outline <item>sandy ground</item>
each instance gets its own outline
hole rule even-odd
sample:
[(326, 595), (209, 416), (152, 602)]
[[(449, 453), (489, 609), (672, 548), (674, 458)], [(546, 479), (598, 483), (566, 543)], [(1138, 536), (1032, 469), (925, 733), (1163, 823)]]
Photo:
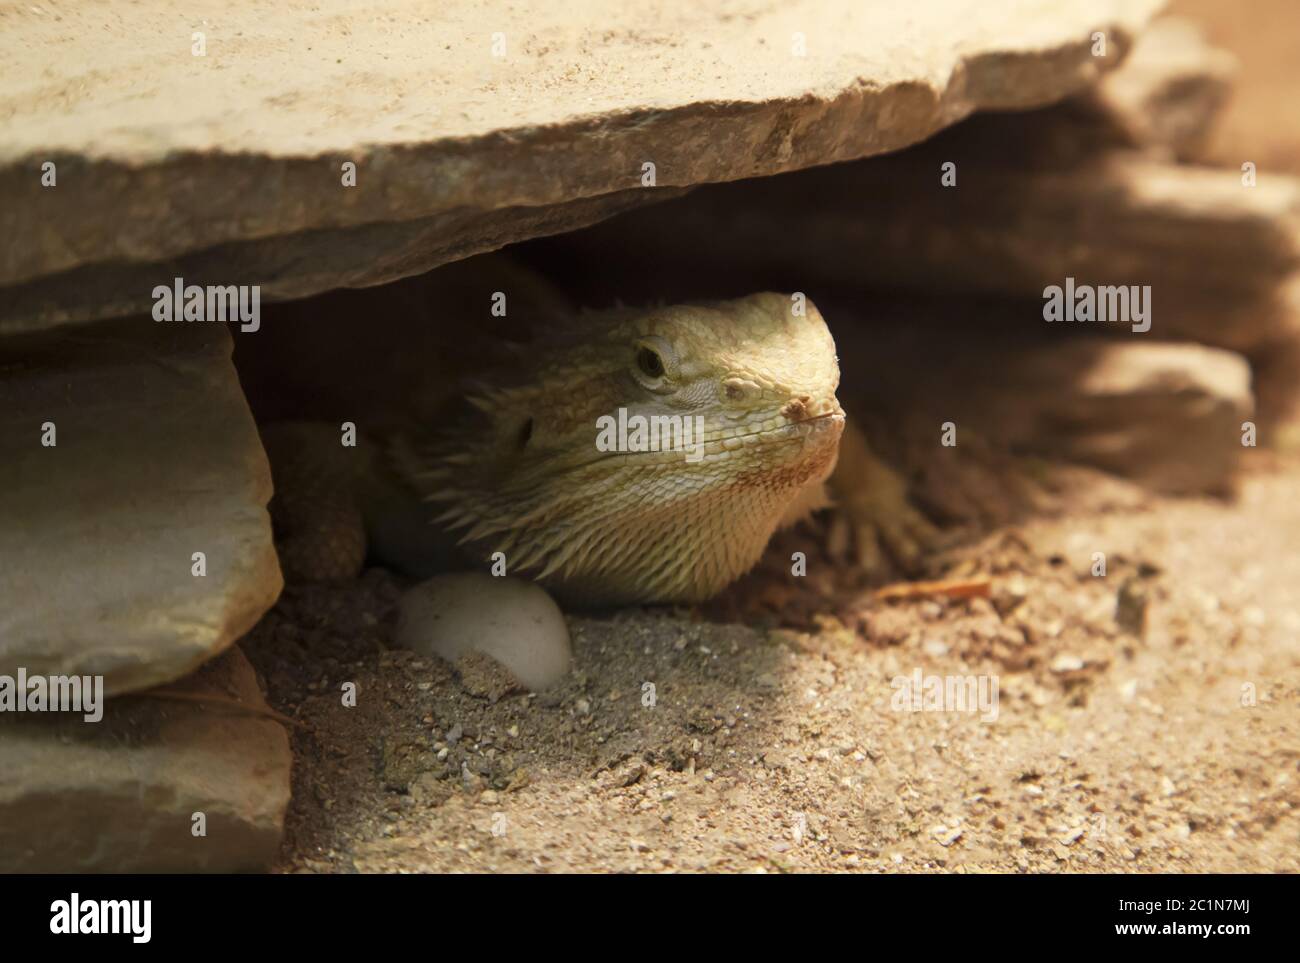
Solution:
[[(1300, 871), (1300, 554), (1300, 462), (1253, 456), (1238, 501), (1165, 500), (1137, 494), (1000, 531), (945, 562), (959, 576), (992, 578), (991, 598), (895, 600), (818, 597), (814, 552), (806, 588), (820, 614), (811, 627), (761, 611), (768, 576), (761, 572), (708, 611), (643, 610), (571, 619), (576, 654), (571, 677), (556, 690), (535, 696), (514, 690), (494, 664), (471, 660), (452, 667), (388, 648), (401, 583), (379, 570), (351, 586), (291, 589), (244, 645), (265, 679), (272, 705), (299, 719), (293, 797), (280, 869), (289, 872), (518, 871), (872, 871), (1125, 872)], [(918, 670), (925, 676), (985, 676), (998, 682), (997, 713), (896, 710), (894, 680)], [(357, 686), (356, 707), (341, 704), (346, 682)], [(1097, 551), (1106, 552), (1106, 576), (1091, 574)]]

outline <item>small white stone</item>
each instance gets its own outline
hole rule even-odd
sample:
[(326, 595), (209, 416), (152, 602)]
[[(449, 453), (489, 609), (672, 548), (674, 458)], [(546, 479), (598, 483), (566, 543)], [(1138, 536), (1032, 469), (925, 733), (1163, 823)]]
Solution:
[(468, 652), (478, 652), (496, 659), (528, 689), (539, 691), (555, 684), (567, 674), (570, 662), (570, 640), (568, 627), (558, 606), (540, 586), (527, 581), (478, 573), (453, 573), (434, 577), (410, 589), (401, 599), (396, 641), (399, 646), (455, 662)]

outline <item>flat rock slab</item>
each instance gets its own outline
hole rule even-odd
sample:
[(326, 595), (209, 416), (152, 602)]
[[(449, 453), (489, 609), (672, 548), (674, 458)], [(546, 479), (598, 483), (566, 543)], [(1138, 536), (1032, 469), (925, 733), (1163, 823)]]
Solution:
[[(846, 369), (855, 373), (841, 385), (841, 401), (867, 434), (919, 485), (929, 475), (953, 489), (948, 479), (967, 477), (971, 487), (953, 492), (961, 501), (996, 517), (1005, 502), (997, 486), (1006, 486), (1012, 463), (1001, 462), (1007, 473), (984, 474), (985, 482), (955, 473), (965, 460), (977, 465), (987, 454), (992, 467), (1003, 452), (1101, 469), (1157, 491), (1177, 494), (1224, 493), (1232, 490), (1248, 439), (1242, 424), (1255, 417), (1251, 367), (1240, 354), (1202, 345), (1154, 340), (1141, 333), (1088, 338), (1059, 327), (1029, 332), (1017, 306), (989, 303), (974, 307), (957, 296), (926, 303), (910, 297), (910, 309), (863, 305), (857, 317), (851, 305), (823, 309), (836, 327), (836, 347)], [(955, 449), (939, 445), (940, 426), (949, 421), (955, 426)], [(940, 515), (967, 518), (966, 512), (945, 511)], [(887, 327), (870, 323), (880, 317), (889, 319)]]
[[(0, 347), (0, 637), (0, 673), (103, 675), (110, 695), (155, 685), (181, 677), (231, 644), (273, 604), (283, 586), (266, 509), (271, 493), (269, 467), (231, 361), (231, 337), (223, 327), (212, 323), (169, 324), (143, 320), (107, 324), (82, 332), (55, 332), (6, 340)], [(197, 575), (195, 553), (203, 553), (204, 575)]]
[(169, 690), (108, 701), (102, 720), (93, 724), (76, 715), (0, 715), (0, 872), (236, 872), (263, 869), (276, 857), (290, 794), (291, 751), (285, 728), (269, 717), (251, 666), (236, 647)]
[[(223, 245), (209, 261), (185, 263), (197, 283), (263, 284), (267, 297), (299, 297), (340, 284), (368, 286), (570, 224), (538, 211), (646, 189), (646, 164), (654, 164), (654, 186), (669, 189), (781, 172), (897, 150), (979, 109), (1017, 109), (1048, 103), (1077, 91), (1117, 64), (1160, 0), (1008, 0), (994, 5), (945, 0), (913, 5), (735, 0), (709, 5), (688, 2), (528, 4), (448, 0), (432, 13), (425, 3), (328, 0), (301, 9), (236, 0), (207, 20), (176, 0), (151, 0), (113, 10), (22, 7), (7, 11), (0, 55), (0, 232), (26, 241), (0, 250), (0, 285), (15, 285), (97, 264), (110, 273), (126, 262), (164, 262)], [(42, 288), (37, 310), (5, 314), (0, 332), (145, 308), (150, 284), (112, 292), (111, 277), (82, 273), (70, 284)], [(317, 231), (267, 267), (230, 246)], [(314, 261), (378, 248), (385, 254), (375, 269), (321, 274)], [(356, 187), (343, 186), (343, 164), (356, 164)], [(54, 163), (56, 187), (41, 185), (44, 163)], [(1093, 55), (1097, 32), (1106, 34), (1106, 55)], [(96, 287), (96, 303), (78, 297), (85, 285)]]
[(1250, 366), (1240, 355), (1202, 345), (1104, 339), (1076, 339), (1008, 356), (1002, 363), (999, 388), (987, 390), (987, 409), (979, 415), (1011, 446), (1098, 467), (1134, 479), (1153, 489), (1178, 494), (1230, 492), (1243, 452), (1243, 422), (1254, 414)]

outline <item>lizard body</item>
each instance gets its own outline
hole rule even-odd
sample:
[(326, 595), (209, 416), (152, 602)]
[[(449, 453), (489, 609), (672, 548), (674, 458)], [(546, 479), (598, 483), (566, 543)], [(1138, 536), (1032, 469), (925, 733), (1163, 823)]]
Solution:
[[(603, 605), (639, 602), (693, 602), (711, 597), (754, 565), (776, 529), (824, 503), (822, 487), (835, 465), (845, 417), (836, 398), (839, 370), (833, 339), (815, 306), (769, 292), (734, 301), (576, 315), (519, 352), (510, 375), (495, 374), (459, 403), (444, 405), (434, 417), (389, 427), (361, 458), (334, 451), (335, 471), (303, 460), (274, 428), (265, 432), (277, 483), (276, 521), (288, 576), (342, 576), (358, 568), (365, 553), (418, 575), (454, 565), (451, 543), (457, 541), (463, 558), (484, 568), (498, 551), (511, 573), (533, 577), (566, 602)], [(602, 417), (635, 419), (685, 418), (704, 429), (687, 450), (602, 450), (598, 443)]]

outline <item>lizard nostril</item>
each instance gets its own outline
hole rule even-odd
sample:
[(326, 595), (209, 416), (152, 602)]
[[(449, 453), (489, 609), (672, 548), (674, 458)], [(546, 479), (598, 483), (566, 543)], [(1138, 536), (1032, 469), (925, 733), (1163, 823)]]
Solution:
[(732, 381), (724, 383), (724, 391), (727, 399), (733, 401), (737, 401), (742, 400), (745, 394), (744, 389), (739, 383)]
[(811, 399), (808, 395), (795, 397), (782, 408), (782, 415), (791, 421), (801, 421), (806, 419), (811, 415), (810, 406)]

